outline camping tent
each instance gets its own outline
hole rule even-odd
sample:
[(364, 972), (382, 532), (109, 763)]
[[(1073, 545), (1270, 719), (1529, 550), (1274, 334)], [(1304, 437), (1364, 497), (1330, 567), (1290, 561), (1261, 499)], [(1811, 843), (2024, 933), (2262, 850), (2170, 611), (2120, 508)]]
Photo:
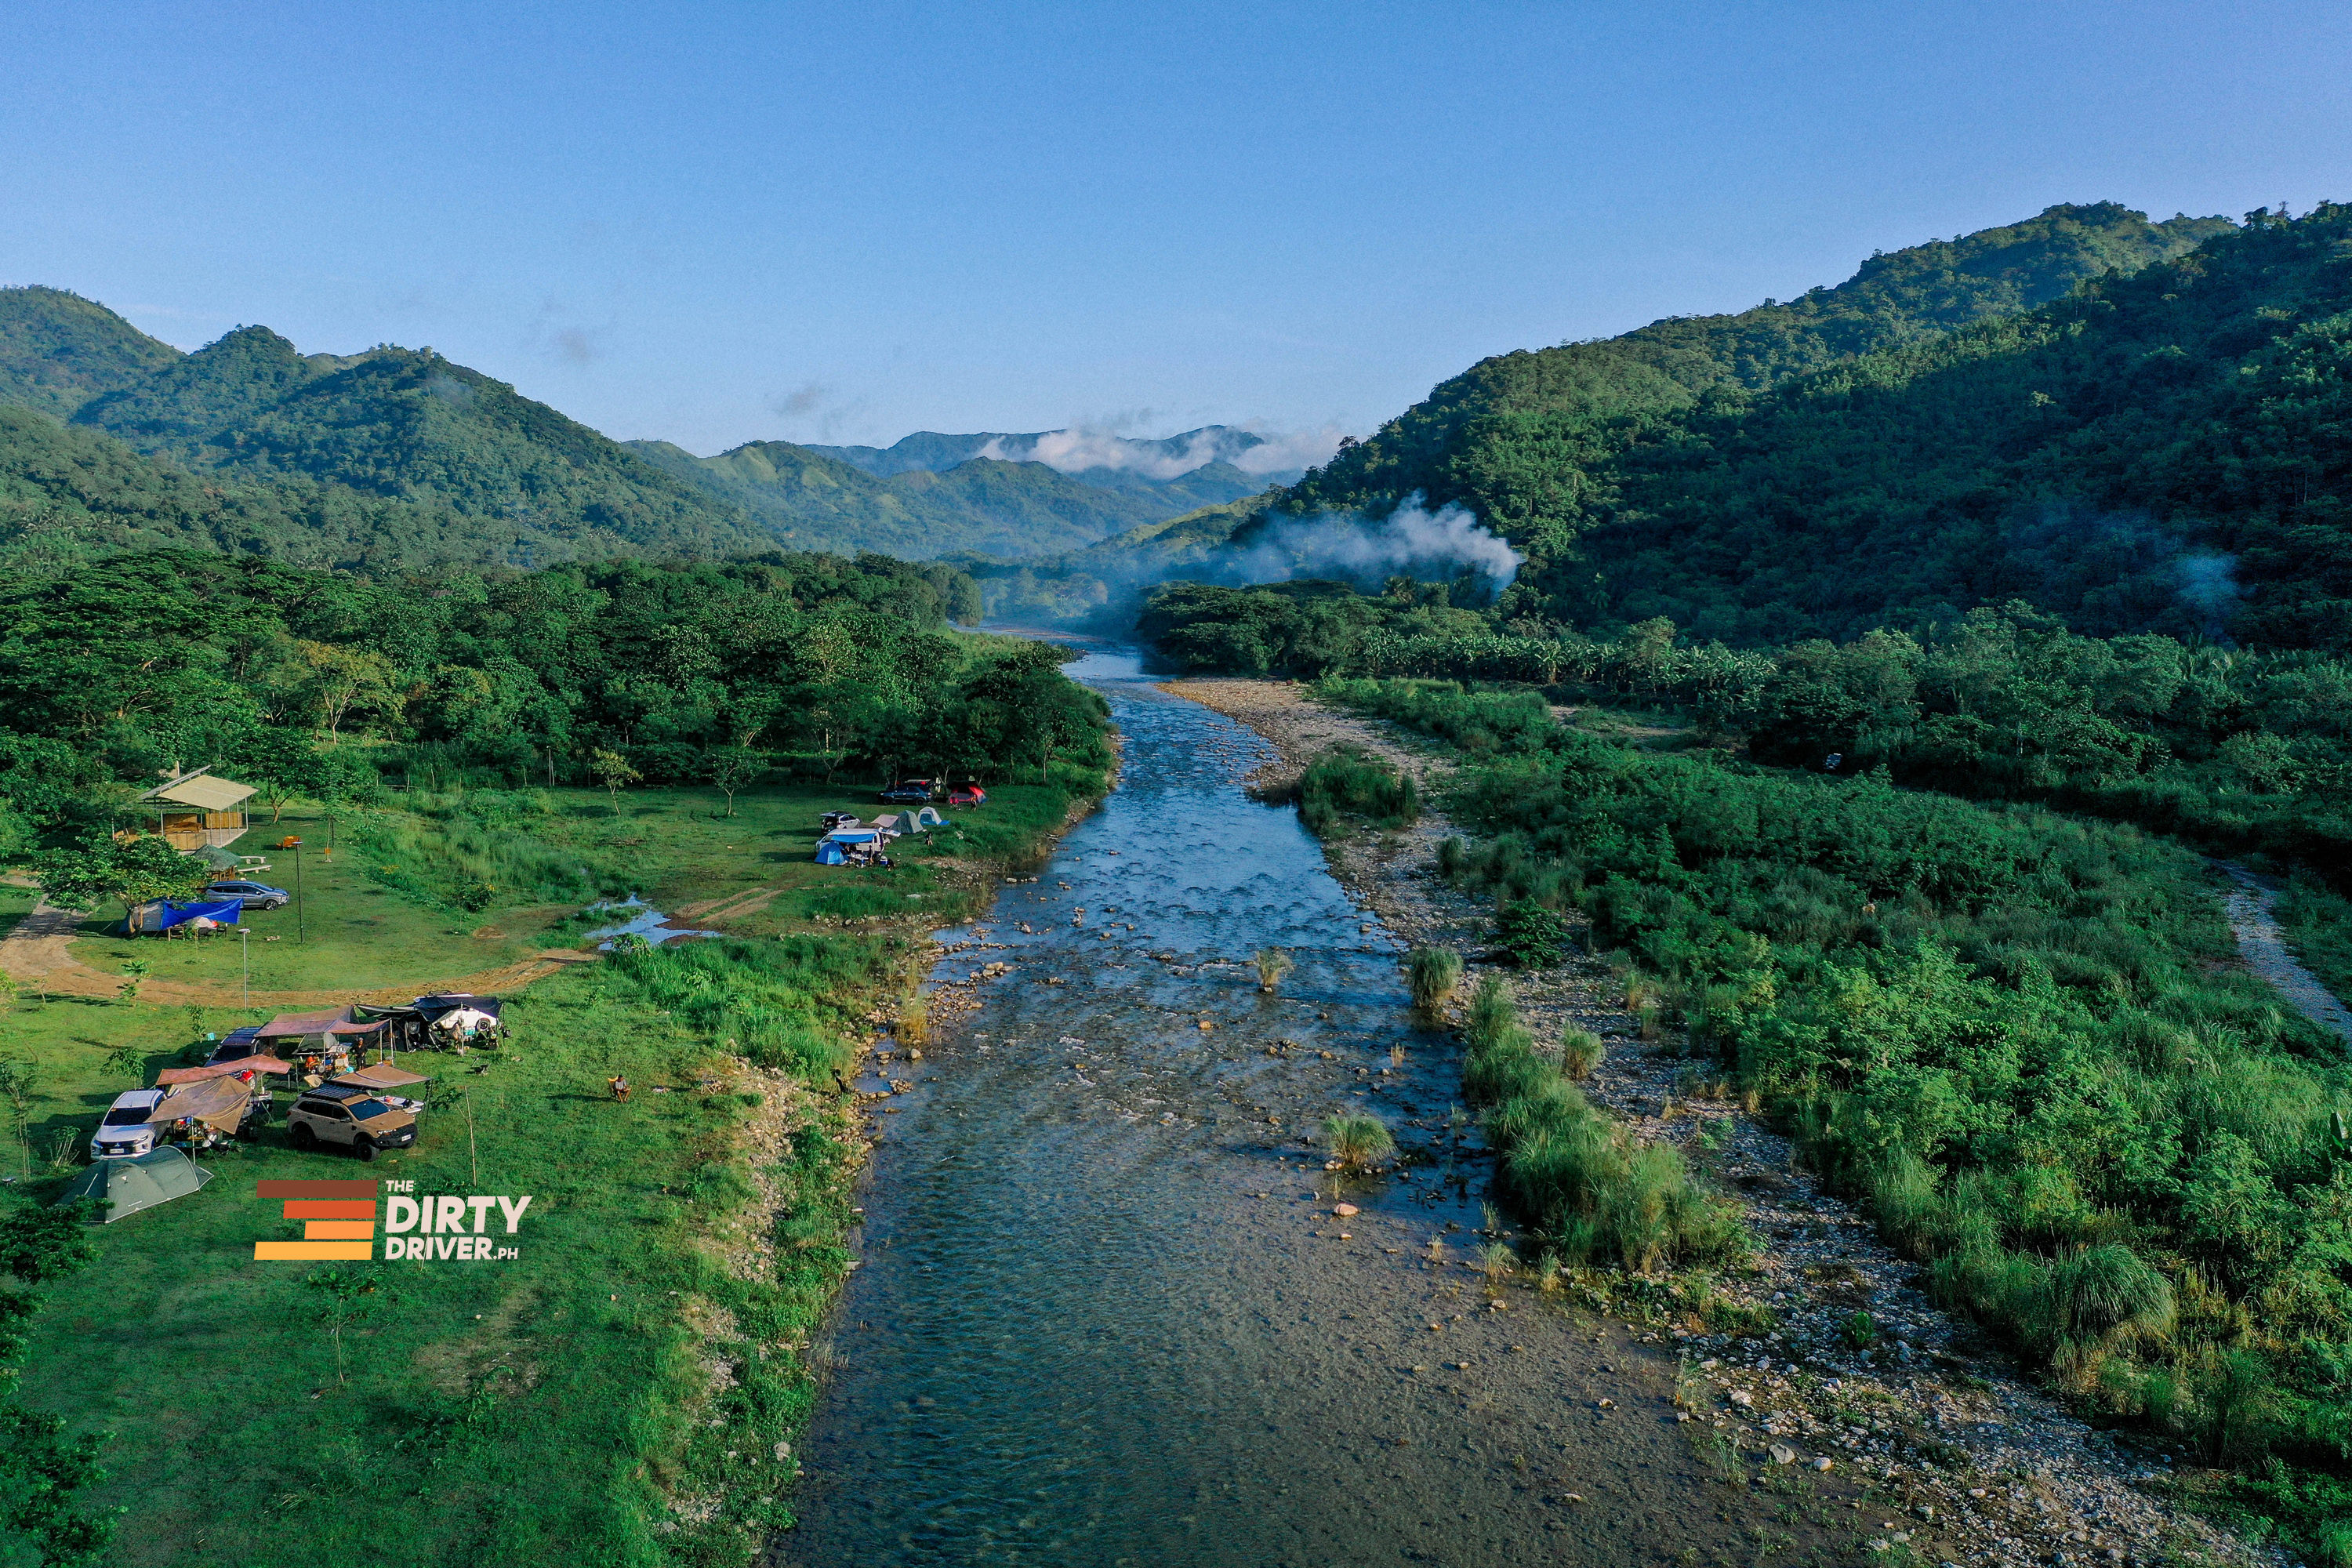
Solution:
[(816, 863), (827, 866), (839, 866), (845, 863), (845, 857), (842, 846), (830, 837), (818, 843), (815, 857)]
[(213, 1173), (197, 1167), (181, 1149), (164, 1147), (133, 1158), (100, 1160), (83, 1171), (67, 1188), (57, 1206), (93, 1198), (110, 1205), (103, 1211), (100, 1223), (107, 1223), (195, 1192), (211, 1180)]
[(132, 912), (131, 930), (135, 932), (158, 932), (166, 931), (200, 917), (209, 919), (216, 924), (236, 924), (239, 922), (242, 907), (240, 900), (233, 899), (181, 902), (166, 900), (156, 900), (142, 904)]

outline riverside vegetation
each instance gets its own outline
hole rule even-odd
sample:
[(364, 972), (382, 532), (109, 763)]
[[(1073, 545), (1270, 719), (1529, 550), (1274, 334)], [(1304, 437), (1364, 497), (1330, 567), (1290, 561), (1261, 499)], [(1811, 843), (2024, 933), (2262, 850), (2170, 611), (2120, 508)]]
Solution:
[[(1478, 840), (1442, 847), (1441, 868), (1511, 911), (1581, 910), (1597, 946), (1620, 955), (1629, 1003), (1727, 1070), (1793, 1133), (1805, 1155), (1924, 1263), (1938, 1299), (1978, 1318), (2096, 1419), (2156, 1428), (2235, 1473), (2222, 1503), (2274, 1522), (2300, 1548), (2336, 1563), (2352, 1548), (2341, 1521), (2352, 1501), (2352, 1079), (2342, 1049), (2236, 964), (2212, 874), (2199, 856), (2130, 826), (2061, 816), (2036, 804), (1976, 802), (1895, 786), (1884, 771), (1836, 778), (1742, 761), (1720, 745), (1674, 751), (1556, 723), (1539, 697), (1431, 682), (1328, 681), (1322, 698), (1443, 738), (1462, 763), (1446, 805)], [(1648, 1171), (1513, 1026), (1497, 982), (1473, 1005), (1466, 1086), (1496, 1128), (1505, 1185), (1551, 1242), (1641, 1263), (1728, 1244), (1664, 1150)]]
[[(310, 843), (309, 937), (268, 916), (252, 963), (259, 985), (388, 987), (581, 939), (595, 896), (638, 889), (667, 904), (746, 891), (764, 898), (720, 940), (570, 967), (508, 999), (517, 1043), (488, 1057), (404, 1058), (433, 1078), (420, 1143), (377, 1168), (436, 1189), (537, 1193), (526, 1258), (493, 1269), (353, 1266), (376, 1287), (337, 1300), (347, 1384), (287, 1331), (313, 1318), (301, 1274), (252, 1265), (249, 1244), (282, 1224), (236, 1194), (252, 1178), (348, 1174), (332, 1156), (289, 1151), (272, 1135), (205, 1158), (221, 1179), (204, 1194), (92, 1234), (101, 1265), (4, 1296), (29, 1330), (0, 1474), (0, 1552), (156, 1563), (226, 1552), (258, 1563), (373, 1552), (459, 1561), (742, 1563), (791, 1516), (792, 1446), (813, 1399), (812, 1332), (849, 1261), (840, 1241), (863, 1141), (840, 1082), (864, 1029), (891, 1011), (922, 958), (924, 928), (977, 912), (992, 871), (1023, 863), (1107, 783), (1111, 758), (1101, 701), (1061, 676), (1059, 649), (948, 630), (954, 574), (873, 558), (776, 557), (705, 568), (618, 565), (393, 586), (208, 555), (116, 555), (80, 575), (15, 584), (0, 672), (8, 692), (5, 858), (84, 908), (146, 892), (155, 868), (110, 836), (156, 768), (218, 760)], [(270, 1015), (238, 1005), (236, 946), (123, 942), (94, 918), (72, 944), (80, 964), (132, 978), (118, 996), (6, 991), (0, 1045), (16, 1177), (0, 1211), (12, 1237), (68, 1177), (94, 1116), (119, 1089), (206, 1048), (183, 1042)], [(892, 870), (827, 875), (806, 863), (817, 813), (913, 764), (991, 783), (989, 810), (904, 848)], [(156, 1365), (202, 1423), (155, 1419)], [(616, 1072), (639, 1086), (627, 1106), (604, 1091)]]

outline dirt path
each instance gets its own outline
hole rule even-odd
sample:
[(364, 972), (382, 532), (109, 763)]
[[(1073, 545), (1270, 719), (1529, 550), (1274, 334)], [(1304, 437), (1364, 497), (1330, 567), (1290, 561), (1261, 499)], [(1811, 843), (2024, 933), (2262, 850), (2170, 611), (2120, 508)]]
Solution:
[(2221, 867), (2239, 886), (2226, 900), (2227, 914), (2241, 952), (2252, 969), (2281, 993), (2295, 1010), (2316, 1025), (2352, 1043), (2352, 1010), (2326, 988), (2316, 977), (2292, 956), (2274, 912), (2276, 892), (2248, 870), (2234, 864), (2221, 863)]
[[(1754, 1274), (1725, 1280), (1727, 1293), (1777, 1318), (1778, 1331), (1763, 1340), (1670, 1330), (1654, 1337), (1684, 1359), (1717, 1431), (1748, 1451), (1777, 1444), (1871, 1473), (1900, 1503), (1876, 1504), (1862, 1527), (1934, 1563), (2144, 1564), (2193, 1552), (2232, 1563), (2281, 1562), (2277, 1552), (2253, 1549), (2162, 1496), (2188, 1464), (2178, 1455), (2126, 1447), (2077, 1419), (1971, 1326), (1939, 1310), (1919, 1289), (1918, 1269), (1885, 1247), (1867, 1220), (1794, 1166), (1790, 1143), (1696, 1079), (1704, 1065), (1681, 1057), (1625, 1008), (1623, 984), (1602, 963), (1581, 956), (1543, 974), (1513, 976), (1523, 1019), (1549, 1048), (1572, 1026), (1601, 1035), (1610, 1053), (1586, 1087), (1643, 1139), (1677, 1143), (1740, 1202), (1746, 1225), (1763, 1246)], [(1432, 807), (1410, 833), (1359, 837), (1328, 846), (1334, 871), (1411, 944), (1454, 947), (1474, 966), (1491, 938), (1491, 912), (1435, 876), (1433, 846), (1454, 828)], [(1279, 747), (1293, 775), (1322, 747), (1342, 741), (1374, 751), (1433, 785), (1452, 770), (1385, 725), (1317, 709), (1290, 683), (1202, 679), (1164, 687), (1250, 725)], [(1843, 1336), (1847, 1320), (1865, 1310), (1878, 1328), (1879, 1345), (1858, 1351)]]
[[(111, 998), (118, 994), (123, 979), (91, 968), (71, 955), (70, 945), (84, 917), (40, 903), (0, 941), (0, 970), (19, 984), (51, 994)], [(256, 1007), (297, 1008), (331, 1005), (352, 1001), (384, 1005), (438, 992), (492, 994), (510, 993), (571, 964), (596, 962), (595, 952), (556, 948), (498, 968), (366, 989), (257, 990), (250, 994)], [(149, 979), (141, 984), (140, 1000), (152, 1003), (236, 1007), (246, 1004), (242, 989), (220, 984)]]

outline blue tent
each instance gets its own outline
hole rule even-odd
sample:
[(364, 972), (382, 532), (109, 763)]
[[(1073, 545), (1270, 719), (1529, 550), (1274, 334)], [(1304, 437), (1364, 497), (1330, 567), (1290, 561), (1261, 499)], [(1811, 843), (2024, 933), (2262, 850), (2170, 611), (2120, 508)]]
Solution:
[(840, 845), (829, 838), (819, 843), (814, 859), (819, 865), (838, 866), (845, 863), (845, 857)]
[(161, 899), (138, 906), (131, 930), (142, 932), (155, 932), (166, 931), (199, 917), (208, 918), (219, 924), (239, 924), (242, 908), (241, 900), (232, 899), (183, 903)]

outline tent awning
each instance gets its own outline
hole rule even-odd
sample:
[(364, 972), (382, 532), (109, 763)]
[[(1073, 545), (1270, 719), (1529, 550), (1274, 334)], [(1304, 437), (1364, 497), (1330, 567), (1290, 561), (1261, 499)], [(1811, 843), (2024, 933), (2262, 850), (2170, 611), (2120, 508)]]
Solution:
[(293, 1065), (271, 1056), (258, 1055), (220, 1063), (189, 1068), (163, 1068), (157, 1075), (156, 1087), (164, 1088), (239, 1075), (247, 1072), (276, 1075), (290, 1074)]
[(234, 1133), (245, 1120), (252, 1094), (249, 1086), (232, 1076), (222, 1076), (174, 1087), (151, 1111), (147, 1121), (152, 1125), (166, 1125), (183, 1120), (199, 1121), (221, 1133)]
[(339, 1075), (330, 1081), (336, 1084), (355, 1085), (373, 1090), (387, 1090), (429, 1083), (430, 1079), (426, 1076), (408, 1071), (388, 1064), (378, 1065)]

